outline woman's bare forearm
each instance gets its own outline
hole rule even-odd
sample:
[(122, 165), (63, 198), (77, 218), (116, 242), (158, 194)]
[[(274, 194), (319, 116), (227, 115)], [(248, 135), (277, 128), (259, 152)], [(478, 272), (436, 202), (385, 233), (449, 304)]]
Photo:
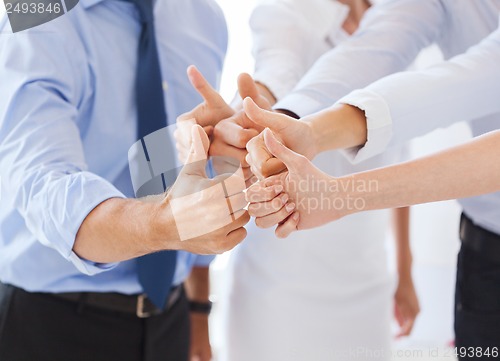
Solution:
[(410, 244), (410, 207), (404, 207), (400, 208), (396, 208), (392, 210), (392, 214), (394, 234), (396, 249), (396, 257), (398, 275), (400, 279), (411, 278), (412, 258), (412, 254)]
[[(500, 191), (500, 130), (475, 139), (463, 145), (433, 155), (397, 165), (361, 173), (338, 179), (348, 190), (344, 196), (362, 200), (363, 210), (367, 210), (402, 207), (416, 204), (462, 198)], [(349, 214), (360, 210), (349, 210)]]

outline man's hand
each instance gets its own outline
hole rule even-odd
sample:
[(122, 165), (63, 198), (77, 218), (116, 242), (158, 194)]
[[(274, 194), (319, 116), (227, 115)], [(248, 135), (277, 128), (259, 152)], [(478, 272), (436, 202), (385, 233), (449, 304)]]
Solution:
[[(336, 199), (341, 196), (338, 191), (344, 189), (337, 184), (337, 180), (322, 172), (318, 169), (304, 156), (298, 154), (285, 147), (274, 135), (270, 130), (266, 129), (263, 134), (264, 142), (267, 152), (283, 163), (288, 170), (283, 173), (271, 177), (250, 187), (245, 195), (250, 203), (248, 210), (251, 216), (256, 217), (256, 225), (266, 228), (277, 225), (276, 233), (277, 237), (285, 237), (295, 230), (314, 228), (344, 216), (343, 211), (336, 208)], [(281, 193), (282, 190), (286, 196)]]
[(197, 313), (190, 313), (191, 325), (191, 335), (190, 356), (189, 361), (212, 361), (212, 351), (209, 338), (209, 315), (205, 314)]
[[(311, 128), (309, 123), (302, 122), (283, 114), (275, 113), (261, 109), (252, 100), (248, 98), (244, 100), (244, 109), (246, 114), (250, 120), (262, 127), (269, 128), (274, 134), (285, 146), (309, 159), (313, 159), (317, 152)], [(277, 174), (285, 170), (284, 164), (273, 156), (268, 150), (264, 141), (264, 134), (262, 133), (248, 142), (247, 146), (248, 154), (246, 159), (254, 175), (261, 179)]]
[(180, 239), (172, 247), (199, 254), (219, 254), (231, 249), (243, 240), (246, 235), (246, 231), (243, 227), (249, 220), (249, 214), (243, 209), (247, 204), (244, 193), (245, 183), (241, 171), (231, 174), (220, 175), (213, 179), (209, 179), (205, 173), (209, 140), (207, 134), (199, 125), (192, 126), (192, 145), (186, 163), (177, 180), (163, 202), (164, 211), (171, 213)]
[(395, 302), (395, 317), (400, 327), (400, 330), (396, 337), (400, 338), (401, 337), (410, 335), (413, 329), (415, 321), (420, 311), (420, 306), (412, 278), (409, 276), (400, 279), (398, 285), (394, 298)]
[[(250, 120), (246, 115), (244, 111), (240, 110), (228, 118), (221, 121), (215, 126), (214, 135), (210, 150), (210, 155), (216, 157), (214, 160), (214, 167), (217, 173), (223, 173), (228, 169), (241, 165), (243, 168), (245, 179), (250, 184), (250, 180), (253, 175), (246, 161), (247, 152), (246, 147), (248, 142), (259, 134), (264, 128)], [(255, 101), (259, 106), (270, 110), (271, 106), (266, 98), (260, 94), (256, 84), (250, 75), (243, 73), (238, 78), (238, 88), (239, 94), (243, 99), (249, 97)]]
[(181, 161), (184, 162), (190, 149), (190, 134), (192, 125), (197, 124), (203, 127), (207, 134), (211, 135), (216, 124), (220, 121), (233, 115), (234, 111), (224, 100), (216, 90), (212, 87), (195, 66), (191, 66), (186, 70), (191, 83), (202, 97), (204, 101), (192, 110), (182, 115), (177, 118), (177, 129), (174, 134), (176, 140), (176, 144), (179, 155)]

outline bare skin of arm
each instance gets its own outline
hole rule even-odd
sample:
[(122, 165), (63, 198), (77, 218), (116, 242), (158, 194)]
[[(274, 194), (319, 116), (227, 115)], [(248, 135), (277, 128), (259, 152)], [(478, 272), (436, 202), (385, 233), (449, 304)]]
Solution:
[[(76, 254), (85, 259), (99, 263), (109, 263), (123, 261), (161, 250), (183, 250), (200, 254), (218, 254), (231, 249), (245, 238), (247, 232), (243, 227), (249, 220), (248, 213), (242, 209), (246, 204), (243, 193), (245, 181), (224, 175), (208, 180), (205, 170), (210, 142), (205, 132), (198, 124), (192, 128), (192, 146), (185, 165), (176, 182), (167, 194), (137, 200), (112, 198), (103, 202), (87, 215), (78, 232), (73, 249)], [(218, 192), (218, 187), (213, 186), (222, 181), (233, 184), (235, 194), (227, 197), (234, 209), (234, 214), (230, 214), (227, 204)], [(202, 235), (185, 240), (177, 233), (180, 225), (184, 227), (195, 227)], [(178, 208), (174, 217), (171, 205), (174, 199), (183, 197), (188, 194), (195, 194), (194, 203), (177, 202)], [(220, 219), (234, 219), (217, 230), (213, 230), (213, 223)]]
[[(191, 312), (190, 316), (191, 320), (191, 344), (190, 361), (210, 361), (212, 358), (212, 354), (209, 336), (209, 314)], [(210, 284), (208, 267), (194, 267), (189, 277), (185, 283), (185, 287), (187, 294), (189, 300), (204, 303), (209, 301), (209, 294)]]
[[(285, 146), (268, 129), (264, 133), (265, 144), (270, 153), (285, 164), (288, 171), (271, 177), (247, 191), (247, 198), (251, 204), (249, 208), (250, 214), (266, 220), (268, 226), (280, 224), (285, 218), (272, 214), (276, 211), (272, 207), (274, 197), (268, 189), (280, 184), (291, 200), (301, 206), (296, 208), (299, 218), (293, 225), (295, 230), (313, 228), (357, 212), (371, 210), (404, 207), (417, 204), (469, 197), (500, 191), (500, 168), (497, 163), (500, 158), (500, 131), (493, 132), (460, 146), (429, 156), (408, 162), (339, 178), (334, 178), (321, 172), (304, 156), (296, 153)], [(326, 209), (308, 208), (307, 205), (318, 201), (325, 202), (325, 197), (331, 205), (342, 203), (344, 208), (332, 207)], [(319, 193), (317, 183), (324, 186)], [(286, 235), (293, 231), (288, 226)]]
[(404, 207), (398, 208), (392, 210), (392, 216), (395, 242), (396, 244), (396, 255), (398, 279), (398, 285), (394, 296), (395, 308), (395, 317), (401, 329), (396, 336), (400, 337), (410, 335), (417, 317), (420, 311), (420, 307), (413, 280), (412, 273), (412, 263), (413, 259), (410, 244), (410, 207)]

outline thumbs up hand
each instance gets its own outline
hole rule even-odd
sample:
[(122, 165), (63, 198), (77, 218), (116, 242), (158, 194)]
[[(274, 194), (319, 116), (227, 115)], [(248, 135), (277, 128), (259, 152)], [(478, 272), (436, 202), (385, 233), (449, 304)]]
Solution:
[[(302, 122), (283, 114), (267, 111), (258, 107), (252, 99), (246, 98), (243, 104), (246, 115), (253, 122), (263, 128), (269, 128), (282, 143), (294, 151), (304, 156), (308, 159), (312, 159), (317, 153), (312, 130), (309, 123)], [(267, 147), (264, 140), (264, 133), (262, 133), (248, 142), (247, 147), (248, 153), (246, 160), (250, 166), (253, 173), (261, 180), (273, 175), (280, 173), (286, 169), (285, 165), (270, 152)]]
[[(247, 117), (244, 111), (241, 109), (231, 116), (221, 121), (215, 126), (213, 139), (209, 154), (216, 157), (214, 160), (214, 167), (217, 173), (223, 173), (228, 169), (234, 168), (235, 165), (242, 165), (247, 185), (252, 184), (250, 180), (253, 176), (246, 161), (247, 151), (246, 147), (248, 142), (253, 138), (260, 134), (264, 128), (253, 122)], [(254, 80), (249, 74), (243, 73), (238, 78), (238, 91), (241, 98), (249, 97), (262, 107), (266, 109), (271, 109), (270, 103), (260, 92)]]
[(213, 133), (214, 128), (218, 122), (232, 116), (235, 112), (224, 100), (216, 90), (211, 86), (198, 69), (194, 66), (190, 66), (187, 70), (188, 77), (192, 85), (203, 98), (203, 102), (190, 111), (182, 115), (177, 118), (177, 129), (174, 134), (176, 140), (176, 144), (180, 160), (184, 163), (190, 148), (190, 143), (189, 143), (191, 128), (194, 124), (199, 124), (209, 136)]
[(281, 174), (275, 175), (255, 184), (249, 188), (246, 194), (247, 199), (250, 203), (248, 210), (250, 215), (256, 217), (256, 223), (258, 227), (267, 228), (276, 225), (276, 235), (282, 238), (297, 230), (315, 228), (346, 215), (345, 211), (338, 200), (343, 200), (343, 196), (339, 191), (344, 189), (338, 185), (338, 180), (322, 172), (317, 168), (304, 156), (296, 153), (283, 145), (270, 130), (266, 129), (262, 135), (265, 148), (270, 157), (274, 157), (284, 165), (287, 170)]
[(206, 133), (200, 125), (194, 125), (191, 129), (191, 147), (185, 165), (176, 181), (164, 200), (172, 214), (179, 237), (177, 248), (199, 254), (219, 254), (231, 249), (241, 242), (246, 236), (246, 231), (243, 227), (249, 220), (248, 212), (244, 208), (247, 204), (244, 193), (245, 187), (245, 181), (242, 174), (241, 168), (233, 174), (224, 174), (212, 179), (207, 178), (206, 166), (210, 142)]

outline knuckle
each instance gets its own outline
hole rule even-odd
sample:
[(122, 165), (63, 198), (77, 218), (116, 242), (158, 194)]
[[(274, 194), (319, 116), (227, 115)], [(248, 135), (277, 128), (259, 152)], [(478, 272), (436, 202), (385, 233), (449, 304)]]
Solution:
[(286, 232), (281, 228), (277, 228), (275, 232), (276, 237), (280, 239), (286, 238)]
[(256, 226), (259, 228), (264, 229), (266, 228), (264, 223), (265, 223), (262, 218), (256, 218), (255, 221)]
[(298, 165), (300, 166), (304, 166), (308, 164), (309, 162), (309, 161), (305, 156), (301, 155), (299, 155), (296, 160)]
[(236, 137), (236, 142), (235, 146), (246, 149), (246, 147), (248, 143), (252, 138), (250, 134), (243, 129), (239, 131)]
[(246, 149), (249, 151), (247, 152), (252, 152), (253, 150), (257, 148), (258, 141), (259, 137), (255, 137), (251, 139), (246, 143)]

